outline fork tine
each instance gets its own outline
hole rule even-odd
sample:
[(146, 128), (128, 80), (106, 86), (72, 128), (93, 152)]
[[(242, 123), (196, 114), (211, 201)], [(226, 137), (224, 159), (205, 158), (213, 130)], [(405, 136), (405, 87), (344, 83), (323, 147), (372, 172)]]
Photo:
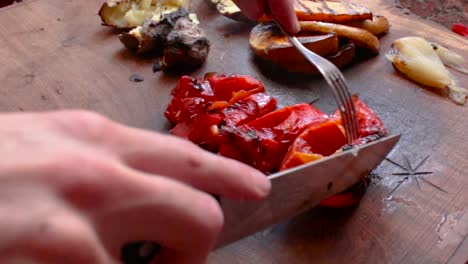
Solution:
[(348, 111), (348, 116), (350, 120), (350, 121), (349, 125), (353, 135), (353, 139), (357, 139), (359, 132), (358, 123), (356, 119), (357, 118), (356, 109), (355, 111), (354, 101), (347, 87), (346, 83), (342, 74), (339, 70), (335, 69), (334, 71), (337, 75), (338, 77), (336, 80), (338, 87), (343, 95)]
[(359, 130), (356, 111), (354, 104), (354, 101), (344, 80), (344, 78), (340, 72), (338, 72), (338, 76), (342, 78), (337, 78), (337, 82), (339, 85), (341, 91), (344, 95), (348, 111), (348, 115), (350, 122), (348, 124), (352, 133), (352, 137), (353, 139), (357, 139), (358, 138)]
[(339, 101), (345, 109), (344, 113), (342, 113), (342, 117), (344, 122), (345, 131), (346, 130), (349, 143), (352, 143), (357, 137), (357, 132), (355, 126), (355, 116), (354, 105), (351, 96), (343, 79), (343, 77), (340, 72), (330, 67), (330, 74), (333, 79), (333, 86), (337, 91), (339, 97)]
[[(349, 143), (352, 144), (358, 137), (358, 123), (353, 99), (350, 93), (344, 77), (337, 67), (329, 61), (316, 54), (308, 49), (295, 37), (285, 33), (289, 38), (292, 43), (305, 57), (310, 63), (316, 66), (331, 88), (339, 107), (341, 114), (346, 135)], [(281, 25), (278, 25), (282, 30)]]

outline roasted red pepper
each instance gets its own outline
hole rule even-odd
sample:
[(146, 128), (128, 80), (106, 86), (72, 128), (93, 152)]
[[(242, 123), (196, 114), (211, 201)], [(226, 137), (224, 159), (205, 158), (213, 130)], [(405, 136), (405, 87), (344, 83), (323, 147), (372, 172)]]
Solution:
[(264, 88), (261, 82), (250, 77), (246, 76), (232, 76), (214, 75), (204, 80), (195, 79), (187, 76), (181, 78), (172, 94), (173, 98), (165, 113), (168, 120), (176, 126), (172, 129), (172, 134), (186, 138), (206, 149), (214, 152), (218, 151), (221, 140), (220, 136), (218, 132), (221, 125), (237, 125), (251, 121), (259, 117), (276, 109), (276, 100), (270, 96), (264, 93)]
[[(348, 142), (343, 130), (341, 116), (338, 110), (333, 117), (326, 122), (314, 126), (310, 126), (298, 137), (290, 148), (281, 168), (283, 170), (311, 162), (332, 154), (343, 147)], [(382, 122), (375, 113), (363, 102), (358, 97), (354, 97), (354, 101), (358, 119), (359, 127), (359, 138), (354, 144), (363, 144), (367, 143), (373, 139), (372, 135), (385, 136), (387, 132)], [(343, 192), (329, 197), (321, 202), (320, 205), (326, 207), (342, 208), (352, 206), (358, 203), (364, 194), (362, 181), (354, 186)], [(368, 180), (363, 179), (364, 182)]]
[(293, 106), (280, 109), (263, 116), (247, 124), (240, 126), (227, 126), (222, 129), (224, 139), (220, 149), (221, 155), (241, 160), (264, 172), (269, 173), (274, 172), (278, 170), (285, 155), (292, 143), (303, 130), (310, 125), (322, 122), (329, 117), (314, 107), (307, 104), (299, 104)]
[[(307, 104), (299, 104), (274, 111), (277, 104), (275, 99), (266, 94), (262, 83), (248, 76), (235, 76), (213, 75), (201, 80), (188, 77), (182, 77), (172, 94), (173, 98), (165, 114), (169, 121), (176, 126), (170, 131), (175, 135), (186, 138), (206, 149), (243, 162), (252, 166), (266, 173), (271, 173), (301, 165), (333, 154), (346, 146), (347, 142), (339, 111), (330, 116)], [(354, 100), (356, 108), (359, 126), (359, 138), (352, 144), (364, 144), (388, 134), (375, 112), (374, 112), (355, 95)], [(322, 206), (339, 208), (351, 206), (357, 204), (363, 195), (369, 180), (364, 178), (361, 182), (343, 192), (325, 199), (319, 204)]]
[(281, 166), (280, 170), (283, 170), (298, 166), (333, 154), (348, 142), (347, 141), (346, 137), (340, 126), (335, 119), (330, 118), (322, 123), (308, 127), (294, 142), (290, 148)]
[[(359, 126), (359, 138), (363, 138), (375, 134), (380, 133), (386, 135), (388, 133), (384, 126), (383, 122), (380, 119), (375, 112), (371, 109), (362, 101), (356, 96), (353, 96), (354, 103)], [(341, 115), (338, 109), (335, 113), (336, 117), (341, 120)]]

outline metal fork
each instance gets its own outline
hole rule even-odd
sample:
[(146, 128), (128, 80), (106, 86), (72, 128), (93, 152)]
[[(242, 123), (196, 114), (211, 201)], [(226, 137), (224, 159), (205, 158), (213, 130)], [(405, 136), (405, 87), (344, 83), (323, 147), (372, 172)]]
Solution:
[(352, 144), (358, 137), (358, 124), (355, 106), (346, 81), (342, 73), (334, 64), (306, 48), (295, 36), (291, 36), (283, 29), (279, 23), (276, 23), (288, 37), (297, 50), (301, 52), (307, 60), (317, 68), (326, 80), (332, 90), (340, 110), (347, 139), (349, 144)]

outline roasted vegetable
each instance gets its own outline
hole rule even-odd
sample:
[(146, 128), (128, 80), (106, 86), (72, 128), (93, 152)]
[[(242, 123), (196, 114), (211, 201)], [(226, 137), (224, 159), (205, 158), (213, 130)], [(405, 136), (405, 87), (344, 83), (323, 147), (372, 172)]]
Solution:
[(223, 15), (232, 19), (239, 21), (250, 21), (250, 19), (245, 16), (241, 11), (239, 7), (231, 0), (211, 0), (211, 2), (215, 5), (217, 10)]
[[(301, 165), (331, 155), (348, 147), (339, 111), (332, 115), (327, 115), (309, 104), (299, 104), (276, 110), (276, 100), (266, 94), (262, 83), (248, 76), (235, 76), (211, 75), (203, 79), (196, 79), (185, 76), (180, 79), (172, 94), (173, 98), (165, 113), (167, 118), (175, 127), (171, 130), (172, 134), (186, 138), (206, 149), (243, 162), (252, 166), (267, 174)], [(359, 138), (352, 145), (364, 144), (379, 139), (387, 134), (383, 124), (375, 113), (356, 97), (354, 98), (359, 124)], [(343, 192), (323, 200), (319, 205), (328, 207), (341, 208), (358, 204), (370, 180), (363, 174), (363, 181)]]
[[(312, 162), (340, 151), (348, 143), (342, 125), (340, 113), (337, 109), (334, 115), (320, 123), (308, 126), (301, 135), (300, 134), (289, 149), (281, 166), (280, 170), (284, 170), (305, 164), (305, 163)], [(353, 144), (365, 144), (388, 134), (382, 122), (372, 109), (371, 109), (362, 101), (358, 97), (354, 96), (353, 100), (356, 108), (359, 126), (359, 139)], [(361, 182), (341, 193), (332, 196), (321, 201), (320, 205), (326, 207), (342, 208), (352, 206), (358, 203), (363, 196), (369, 180), (364, 178)]]
[[(317, 21), (342, 23), (359, 20), (372, 19), (372, 12), (366, 8), (354, 3), (342, 1), (338, 2), (334, 1), (321, 1), (297, 0), (295, 3), (295, 11), (299, 20), (304, 21)], [(248, 21), (249, 19), (244, 16), (238, 6), (231, 0), (211, 0), (211, 2), (215, 4), (218, 11), (223, 15), (232, 19), (242, 21)], [(266, 15), (259, 19), (261, 21), (268, 21), (272, 20), (271, 15)]]
[[(368, 139), (368, 137), (374, 135), (385, 136), (389, 133), (385, 128), (383, 123), (375, 112), (370, 108), (361, 100), (357, 96), (353, 96), (353, 100), (354, 102), (359, 129), (359, 140), (355, 143), (362, 144), (368, 143), (361, 139)], [(340, 124), (341, 124), (341, 113), (338, 109), (334, 114)]]
[[(250, 34), (250, 46), (256, 55), (274, 62), (288, 61), (297, 62), (305, 59), (294, 47), (285, 34), (273, 23), (267, 23), (265, 24), (259, 24), (253, 28)], [(323, 35), (314, 35), (298, 37), (302, 44), (319, 55), (323, 56), (327, 56), (338, 52), (338, 39), (335, 33)]]
[(300, 0), (295, 2), (295, 8), (297, 16), (300, 21), (317, 21), (341, 23), (358, 20), (368, 19), (372, 19), (372, 12), (366, 8), (357, 4), (352, 3), (343, 1), (336, 2), (334, 1), (318, 1)]
[(363, 29), (368, 31), (373, 34), (378, 36), (384, 34), (388, 32), (390, 28), (390, 24), (387, 18), (383, 16), (379, 15), (374, 15), (372, 19), (368, 19), (356, 21), (352, 21), (344, 24), (346, 25)]
[(263, 116), (251, 122), (241, 126), (227, 126), (222, 128), (221, 133), (224, 139), (221, 145), (219, 153), (224, 156), (239, 160), (252, 166), (263, 172), (270, 173), (278, 170), (290, 146), (296, 138), (309, 126), (315, 123), (321, 123), (327, 116), (319, 110), (314, 107), (307, 104), (300, 104), (280, 109)]
[(380, 43), (377, 37), (368, 31), (363, 29), (353, 27), (339, 24), (335, 24), (322, 22), (308, 21), (301, 21), (300, 23), (302, 31), (309, 32), (332, 33), (336, 33), (340, 37), (348, 39), (357, 45), (356, 46), (365, 48), (373, 54), (378, 54), (380, 49)]
[(188, 139), (205, 149), (216, 152), (221, 144), (221, 136), (219, 132), (222, 126), (237, 126), (251, 121), (276, 109), (276, 100), (268, 95), (264, 93), (264, 89), (263, 84), (252, 78), (245, 76), (231, 76), (215, 75), (202, 80), (191, 78), (187, 76), (181, 78), (172, 94), (173, 98), (165, 113), (166, 116), (175, 127), (170, 131), (174, 135)]
[(189, 10), (191, 1), (189, 0), (107, 0), (101, 7), (99, 14), (104, 25), (110, 26), (123, 29), (131, 29), (141, 25), (147, 19), (151, 19), (155, 21), (159, 21), (163, 14), (170, 13), (180, 8), (184, 8)]
[(405, 37), (395, 40), (392, 44), (391, 50), (387, 53), (387, 57), (393, 64), (396, 68), (410, 79), (416, 82), (430, 87), (437, 88), (448, 93), (448, 95), (456, 104), (464, 104), (468, 95), (468, 90), (458, 86), (452, 76), (444, 66), (438, 55), (431, 44), (421, 37)]
[[(255, 26), (252, 30), (250, 36), (250, 46), (256, 55), (266, 60), (273, 62), (285, 70), (291, 72), (297, 72), (313, 74), (318, 74), (319, 72), (315, 66), (311, 65), (297, 49), (292, 45), (287, 36), (283, 34), (279, 28), (274, 24), (266, 23)], [(355, 49), (353, 44), (344, 45), (339, 47), (339, 42), (335, 33), (330, 33), (325, 35), (311, 35), (298, 37), (302, 44), (312, 51), (324, 57), (325, 57), (340, 68), (349, 64), (353, 61), (355, 54)]]
[(155, 52), (162, 52), (166, 45), (168, 36), (174, 28), (177, 21), (182, 18), (189, 18), (189, 13), (185, 9), (181, 8), (176, 11), (166, 14), (164, 14), (160, 20), (146, 19), (143, 25), (134, 29), (129, 32), (125, 32), (119, 35), (120, 40), (127, 48), (140, 54), (142, 53)]
[(207, 59), (210, 49), (210, 43), (202, 29), (187, 18), (181, 18), (176, 23), (173, 30), (169, 34), (167, 37), (167, 41), (162, 60), (162, 70), (181, 69), (191, 69), (202, 65)]

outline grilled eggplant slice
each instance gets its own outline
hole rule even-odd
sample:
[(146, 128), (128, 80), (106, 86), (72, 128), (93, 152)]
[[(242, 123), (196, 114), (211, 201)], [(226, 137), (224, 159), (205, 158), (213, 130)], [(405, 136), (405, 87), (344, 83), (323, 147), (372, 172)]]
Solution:
[(151, 19), (157, 21), (165, 14), (175, 11), (180, 8), (190, 9), (191, 0), (107, 0), (101, 7), (99, 14), (102, 20), (103, 25), (111, 26), (122, 29), (131, 29), (141, 25), (147, 19)]
[(300, 0), (295, 2), (295, 9), (299, 20), (304, 21), (317, 21), (341, 23), (351, 21), (368, 19), (372, 19), (372, 12), (366, 8), (362, 6), (353, 3), (342, 1), (337, 2), (331, 1), (315, 0), (317, 1), (304, 0)]
[[(296, 49), (288, 39), (275, 24), (267, 23), (256, 25), (251, 32), (250, 39), (250, 46), (256, 55), (264, 59), (272, 62), (289, 72), (297, 72), (313, 74), (317, 74), (318, 70), (307, 61)], [(304, 46), (318, 54), (328, 59), (334, 63), (339, 67), (343, 67), (352, 62), (355, 55), (355, 45), (351, 44), (345, 45), (340, 48), (338, 39), (336, 33), (331, 33), (323, 35), (315, 35), (299, 36), (298, 38)]]
[[(297, 0), (295, 3), (295, 11), (299, 20), (304, 21), (318, 21), (339, 23), (343, 23), (368, 19), (372, 19), (372, 12), (364, 7), (356, 4), (343, 1), (336, 2), (334, 1), (327, 1), (317, 0), (313, 1), (309, 0)], [(223, 15), (236, 20), (245, 21), (250, 20), (242, 14), (238, 6), (231, 0), (211, 0), (211, 2), (215, 4), (218, 11)], [(265, 15), (259, 20), (264, 22), (272, 20), (271, 15)]]
[(349, 26), (337, 24), (323, 22), (307, 21), (301, 21), (300, 23), (302, 31), (310, 32), (331, 33), (336, 33), (339, 38), (343, 38), (348, 39), (356, 44), (356, 46), (366, 48), (372, 55), (378, 55), (380, 48), (380, 43), (378, 38), (368, 31), (366, 30)]
[[(347, 43), (347, 44), (340, 46), (338, 52), (334, 54), (324, 57), (328, 60), (334, 64), (339, 68), (343, 68), (353, 62), (356, 54), (355, 45), (354, 43)], [(294, 62), (293, 61), (287, 62), (282, 62), (278, 63), (279, 66), (289, 72), (304, 73), (314, 75), (320, 74), (319, 70), (309, 62), (304, 60)]]
[[(285, 60), (292, 61), (299, 61), (305, 58), (298, 52), (297, 52), (290, 42), (288, 38), (275, 24), (269, 23), (262, 23), (264, 24), (259, 24), (252, 29), (250, 36), (250, 46), (256, 55), (274, 62), (285, 61)], [(331, 33), (324, 35), (314, 35), (298, 37), (302, 44), (306, 46), (309, 49), (322, 56), (332, 55), (338, 51), (338, 39), (336, 34)]]

